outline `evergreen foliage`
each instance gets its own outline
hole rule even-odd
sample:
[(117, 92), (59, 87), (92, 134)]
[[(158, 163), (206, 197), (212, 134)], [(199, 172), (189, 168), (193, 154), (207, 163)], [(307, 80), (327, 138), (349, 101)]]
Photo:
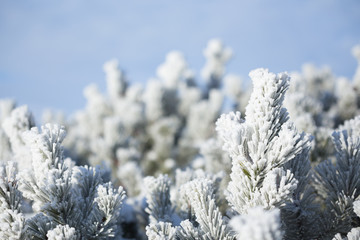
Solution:
[[(62, 239), (66, 240), (99, 239), (203, 240), (264, 239), (360, 239), (360, 106), (360, 64), (352, 81), (337, 77), (327, 68), (320, 69), (305, 64), (301, 73), (272, 73), (262, 68), (251, 71), (249, 75), (253, 84), (253, 90), (249, 91), (241, 85), (242, 78), (232, 74), (226, 75), (226, 64), (232, 56), (232, 50), (217, 39), (212, 39), (203, 52), (207, 62), (201, 72), (204, 84), (196, 80), (196, 75), (179, 51), (170, 52), (156, 71), (157, 77), (149, 81), (145, 87), (129, 84), (123, 71), (119, 70), (117, 59), (104, 63), (107, 85), (107, 94), (102, 94), (94, 84), (83, 90), (87, 101), (86, 107), (68, 119), (59, 114), (45, 113), (46, 123), (37, 128), (33, 116), (26, 106), (17, 107), (13, 100), (0, 100), (0, 239)], [(359, 62), (360, 46), (356, 46), (352, 52)]]

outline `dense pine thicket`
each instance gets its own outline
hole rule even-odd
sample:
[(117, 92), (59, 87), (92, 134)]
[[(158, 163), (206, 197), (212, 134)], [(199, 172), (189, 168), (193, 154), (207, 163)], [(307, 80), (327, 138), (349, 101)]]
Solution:
[(215, 39), (210, 41), (204, 51), (206, 63), (201, 72), (202, 81), (198, 81), (180, 52), (170, 52), (163, 63), (157, 69), (157, 78), (149, 80), (145, 86), (128, 83), (116, 60), (111, 60), (104, 65), (108, 90), (104, 95), (92, 84), (83, 91), (87, 101), (86, 107), (67, 119), (59, 113), (44, 113), (44, 125), (37, 127), (28, 106), (17, 106), (13, 100), (0, 100), (0, 239), (211, 239), (360, 239), (360, 233), (360, 89), (360, 45), (353, 48), (353, 53), (359, 64), (353, 79), (338, 78), (327, 68), (319, 69), (311, 65), (304, 65), (302, 72), (273, 74), (266, 69), (257, 69), (250, 72), (253, 87), (245, 87), (240, 76), (226, 74), (225, 67), (233, 52)]

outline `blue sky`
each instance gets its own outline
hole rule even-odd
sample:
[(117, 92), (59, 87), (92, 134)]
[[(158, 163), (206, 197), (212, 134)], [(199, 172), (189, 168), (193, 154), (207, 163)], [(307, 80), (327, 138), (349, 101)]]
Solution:
[(121, 66), (126, 72), (130, 82), (144, 82), (149, 78), (155, 76), (156, 67), (164, 61), (166, 53), (172, 50), (179, 50), (183, 52), (190, 65), (198, 74), (204, 63), (202, 52), (208, 40), (215, 37), (223, 40), (225, 44), (233, 49), (235, 55), (228, 66), (228, 72), (235, 73), (246, 77), (249, 71), (258, 67), (265, 67), (274, 72), (300, 70), (303, 63), (312, 62), (318, 66), (329, 65), (337, 76), (352, 77), (357, 64), (350, 52), (353, 45), (360, 43), (360, 2), (356, 0), (276, 0), (272, 1), (266, 0), (180, 0), (133, 0), (129, 1), (113, 0), (56, 0), (10, 1), (0, 0), (0, 98), (15, 98), (19, 105), (28, 104), (38, 117), (44, 108), (63, 110), (68, 114), (84, 107), (83, 87), (94, 82), (105, 91), (105, 82), (102, 66), (105, 61), (118, 57)]

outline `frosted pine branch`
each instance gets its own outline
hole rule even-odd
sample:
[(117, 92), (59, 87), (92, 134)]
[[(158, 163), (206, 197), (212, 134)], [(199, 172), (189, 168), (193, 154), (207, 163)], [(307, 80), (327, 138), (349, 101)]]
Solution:
[(280, 212), (279, 209), (275, 209), (267, 211), (264, 211), (260, 206), (255, 208), (249, 209), (247, 214), (235, 217), (230, 221), (230, 224), (237, 234), (236, 236), (238, 240), (278, 240), (282, 239), (283, 235), (281, 228)]
[(157, 223), (150, 223), (150, 225), (146, 227), (146, 234), (149, 240), (175, 240), (176, 238), (176, 228), (173, 227), (171, 223), (167, 222), (163, 222), (161, 221)]
[(110, 97), (113, 101), (117, 101), (118, 100), (122, 97), (125, 92), (127, 85), (123, 72), (119, 70), (118, 65), (119, 65), (118, 60), (114, 59), (109, 61), (104, 64), (103, 68), (106, 74), (106, 78), (108, 89), (108, 93)]
[[(4, 119), (2, 126), (3, 129), (10, 141), (13, 154), (12, 159), (21, 163), (19, 166), (21, 170), (25, 170), (31, 168), (31, 159), (29, 159), (29, 150), (26, 146), (26, 141), (24, 138), (23, 133), (31, 129), (35, 124), (32, 114), (26, 105), (14, 109), (11, 111), (11, 115)], [(10, 159), (2, 159), (5, 160), (12, 160)]]
[(144, 181), (147, 193), (146, 194), (146, 200), (148, 205), (145, 211), (149, 214), (150, 223), (155, 223), (160, 221), (167, 222), (171, 222), (173, 221), (172, 217), (174, 212), (173, 208), (171, 204), (170, 195), (170, 180), (167, 175), (161, 175), (157, 178), (151, 177), (145, 177)]
[(125, 193), (121, 187), (118, 189), (113, 189), (111, 182), (106, 184), (100, 185), (97, 188), (97, 193), (94, 202), (98, 205), (94, 210), (93, 216), (97, 219), (97, 228), (95, 233), (93, 233), (93, 237), (96, 237), (96, 239), (107, 239), (110, 237), (120, 236), (122, 234), (121, 230), (118, 225), (120, 224), (120, 210), (122, 206), (123, 201), (125, 197)]
[(332, 239), (335, 240), (356, 240), (360, 239), (360, 228), (354, 228), (346, 235), (347, 236), (343, 238), (340, 233), (336, 234), (334, 238)]
[[(24, 137), (31, 152), (32, 165), (34, 170), (33, 174), (29, 172), (24, 172), (20, 187), (26, 198), (35, 201), (35, 209), (39, 210), (43, 204), (51, 202), (54, 197), (57, 198), (60, 204), (66, 198), (66, 194), (70, 194), (70, 183), (71, 171), (70, 169), (71, 161), (64, 161), (63, 150), (61, 143), (65, 137), (65, 130), (57, 125), (47, 125), (43, 127), (41, 134), (36, 127), (29, 131), (24, 133)], [(60, 192), (62, 193), (60, 199), (58, 197)], [(66, 211), (66, 208), (62, 209)]]
[(359, 197), (360, 182), (359, 178), (360, 164), (360, 156), (359, 152), (360, 144), (360, 140), (358, 127), (360, 124), (360, 118), (358, 117), (353, 120), (348, 121), (337, 131), (333, 132), (333, 140), (336, 152), (336, 165), (332, 164), (330, 161), (326, 161), (317, 166), (315, 178), (317, 190), (323, 199), (326, 205), (332, 220), (332, 222), (328, 223), (333, 234), (339, 232), (344, 234), (350, 230), (355, 217), (352, 206), (354, 201)]
[(202, 239), (233, 239), (219, 210), (216, 204), (214, 193), (214, 189), (212, 185), (212, 181), (204, 178), (200, 178), (191, 181), (182, 186), (181, 191), (184, 191), (187, 198), (190, 206), (194, 209), (195, 216), (201, 230), (200, 234)]
[(76, 240), (80, 239), (78, 234), (75, 229), (70, 227), (67, 225), (58, 225), (57, 227), (53, 229), (48, 231), (46, 235), (48, 240)]
[[(34, 201), (34, 210), (43, 212), (31, 218), (27, 222), (28, 227), (26, 234), (28, 238), (38, 237), (41, 239), (52, 236), (57, 232), (63, 232), (64, 239), (68, 239), (73, 231), (76, 231), (76, 239), (87, 239), (91, 238), (102, 239), (109, 239), (122, 234), (120, 223), (120, 211), (125, 194), (122, 188), (115, 190), (111, 183), (103, 184), (103, 177), (105, 177), (99, 169), (95, 169), (91, 167), (75, 167), (73, 162), (69, 159), (64, 159), (61, 143), (65, 137), (65, 133), (64, 129), (58, 126), (47, 125), (42, 128), (41, 134), (36, 128), (24, 134), (32, 154), (32, 161), (34, 169), (41, 169), (34, 174), (30, 173), (25, 173), (21, 182), (22, 189), (26, 197)], [(69, 227), (61, 227), (60, 225)]]
[(213, 39), (208, 42), (208, 46), (204, 49), (203, 53), (207, 60), (205, 65), (201, 72), (202, 76), (206, 81), (209, 89), (218, 88), (220, 84), (220, 81), (225, 71), (225, 65), (227, 61), (231, 58), (232, 54), (232, 49), (224, 47), (223, 43), (218, 39)]
[[(249, 73), (254, 83), (254, 90), (252, 94), (248, 105), (246, 109), (246, 118), (242, 120), (239, 112), (221, 116), (216, 124), (218, 133), (224, 142), (223, 148), (231, 156), (233, 165), (231, 176), (232, 181), (229, 183), (228, 192), (228, 199), (234, 210), (240, 213), (246, 212), (249, 207), (260, 205), (270, 207), (279, 206), (284, 203), (286, 199), (290, 200), (292, 194), (296, 188), (296, 181), (292, 181), (292, 174), (287, 174), (287, 196), (276, 196), (283, 201), (276, 201), (268, 206), (269, 200), (261, 200), (261, 196), (266, 195), (266, 190), (262, 188), (267, 175), (274, 169), (282, 166), (296, 157), (304, 148), (308, 148), (310, 144), (308, 136), (299, 134), (295, 128), (291, 123), (287, 122), (288, 116), (286, 109), (282, 108), (282, 104), (285, 92), (288, 87), (289, 77), (285, 74), (275, 75), (263, 69), (259, 69)], [(282, 174), (278, 171), (277, 178), (282, 178)]]
[(21, 211), (21, 207), (22, 195), (18, 188), (18, 179), (16, 173), (16, 162), (8, 162), (6, 166), (0, 166), (0, 231), (0, 239), (9, 239), (11, 240), (20, 239), (24, 236), (25, 224), (25, 218)]

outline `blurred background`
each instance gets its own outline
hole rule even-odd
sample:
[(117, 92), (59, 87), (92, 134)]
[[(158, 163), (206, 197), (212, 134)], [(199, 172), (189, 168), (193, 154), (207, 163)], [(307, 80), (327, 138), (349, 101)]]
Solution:
[(116, 0), (74, 0), (52, 1), (39, 0), (29, 1), (10, 1), (0, 0), (0, 98), (15, 98), (19, 106), (26, 103), (35, 114), (37, 121), (45, 108), (63, 110), (67, 115), (84, 106), (83, 88), (91, 83), (96, 83), (103, 92), (106, 84), (103, 68), (104, 62), (113, 58), (117, 58), (129, 81), (144, 83), (150, 78), (156, 76), (156, 69), (164, 60), (167, 53), (172, 50), (179, 50), (184, 54), (190, 66), (198, 76), (205, 62), (202, 52), (211, 38), (219, 38), (233, 50), (234, 56), (227, 67), (227, 72), (238, 74), (246, 78), (249, 71), (259, 67), (269, 68), (272, 72), (291, 71), (301, 71), (302, 64), (309, 62), (320, 67), (324, 65), (331, 67), (335, 75), (350, 78), (354, 75), (357, 63), (351, 53), (351, 48), (360, 42), (360, 0), (305, 0), (299, 1), (279, 0), (273, 1), (247, 0), (243, 1), (235, 0), (181, 0), (124, 1)]

